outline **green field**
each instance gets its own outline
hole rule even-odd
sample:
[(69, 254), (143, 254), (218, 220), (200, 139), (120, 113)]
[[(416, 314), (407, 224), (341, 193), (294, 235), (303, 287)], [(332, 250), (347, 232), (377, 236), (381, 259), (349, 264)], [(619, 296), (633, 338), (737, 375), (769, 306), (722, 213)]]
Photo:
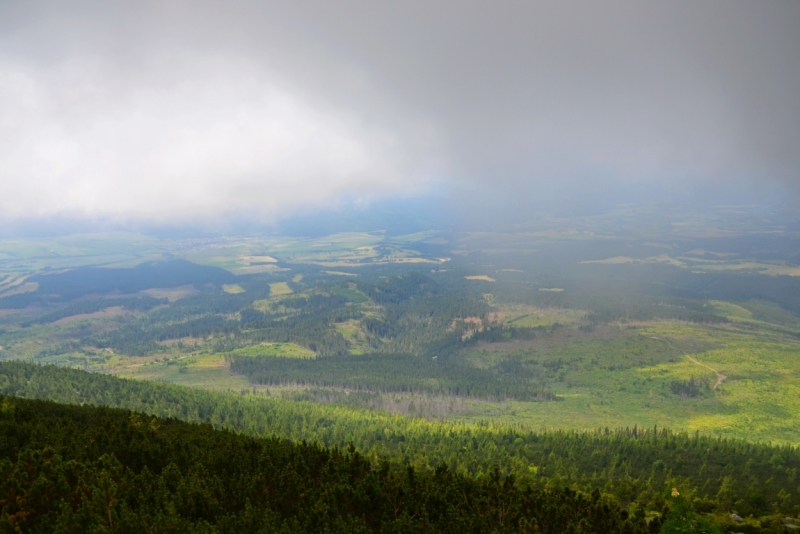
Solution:
[(106, 371), (118, 376), (143, 380), (151, 380), (167, 382), (185, 386), (200, 387), (213, 390), (231, 390), (238, 391), (249, 386), (247, 380), (242, 377), (231, 375), (222, 355), (205, 354), (201, 355), (181, 357), (164, 361), (153, 361), (145, 363), (126, 361)]
[[(575, 334), (571, 340), (559, 340), (549, 347), (537, 340), (537, 345), (520, 343), (516, 346), (478, 348), (469, 355), (476, 363), (485, 365), (503, 358), (528, 359), (565, 362), (551, 388), (564, 400), (546, 405), (511, 401), (498, 405), (478, 402), (475, 414), (461, 415), (459, 419), (476, 421), (488, 416), (500, 421), (547, 429), (564, 428), (583, 430), (634, 426), (681, 428), (706, 434), (793, 444), (800, 443), (800, 391), (797, 377), (800, 372), (800, 343), (788, 340), (778, 341), (767, 339), (756, 333), (721, 327), (715, 328), (679, 323), (654, 323), (632, 326), (606, 339), (582, 340)], [(700, 397), (683, 399), (669, 390), (671, 382), (693, 379), (704, 382)], [(718, 373), (725, 377), (717, 386)]]
[(293, 293), (292, 289), (288, 285), (286, 282), (277, 282), (270, 284), (270, 295), (274, 297), (278, 297), (287, 295)]
[(258, 345), (254, 345), (232, 351), (231, 355), (237, 355), (253, 357), (295, 358), (306, 359), (312, 359), (317, 356), (314, 352), (293, 343), (263, 343)]

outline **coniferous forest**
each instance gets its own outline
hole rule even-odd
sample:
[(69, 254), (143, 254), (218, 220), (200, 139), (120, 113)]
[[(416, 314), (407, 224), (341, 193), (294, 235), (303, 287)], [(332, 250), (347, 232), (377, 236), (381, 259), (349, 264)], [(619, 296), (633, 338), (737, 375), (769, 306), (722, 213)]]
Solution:
[[(657, 532), (675, 502), (670, 493), (676, 487), (691, 511), (752, 532), (782, 532), (784, 517), (800, 510), (796, 495), (800, 451), (792, 447), (778, 447), (642, 428), (610, 429), (593, 433), (552, 432), (540, 433), (496, 426), (468, 427), (246, 395), (235, 396), (164, 384), (127, 380), (70, 369), (8, 362), (0, 364), (0, 393), (3, 398), (3, 469), (9, 474), (3, 519), (9, 523), (30, 516), (50, 526), (38, 531), (51, 531), (59, 521), (112, 521), (141, 528), (150, 520), (183, 528), (238, 532), (245, 528), (320, 530), (415, 531), (449, 532), (451, 527), (477, 532), (533, 531), (586, 532)], [(109, 483), (113, 479), (118, 507), (99, 506), (100, 483)], [(41, 491), (48, 496), (30, 500), (42, 509), (22, 510), (10, 495)], [(734, 524), (725, 512), (733, 507), (743, 515), (759, 516), (758, 524)], [(21, 398), (57, 400), (68, 405), (17, 400)], [(58, 498), (70, 503), (48, 508), (43, 502)], [(159, 499), (136, 497), (141, 492), (160, 495)], [(396, 508), (401, 500), (420, 509)], [(268, 495), (253, 496), (254, 484)], [(294, 494), (290, 503), (272, 499)], [(269, 512), (252, 518), (255, 509)], [(324, 480), (311, 474), (324, 471)], [(228, 493), (229, 484), (241, 489)]]
[[(284, 532), (784, 532), (798, 525), (800, 513), (800, 414), (796, 397), (799, 280), (792, 277), (704, 270), (700, 261), (691, 270), (661, 261), (593, 263), (591, 242), (565, 250), (553, 242), (555, 265), (509, 255), (501, 269), (493, 252), (457, 261), (435, 247), (347, 247), (337, 267), (313, 264), (307, 257), (326, 241), (300, 246), (301, 262), (278, 261), (271, 256), (238, 254), (225, 268), (170, 259), (111, 269), (86, 266), (6, 279), (0, 299), (0, 394), (4, 408), (0, 445), (0, 526), (7, 532)], [(350, 268), (345, 259), (366, 250), (387, 260)]]
[(400, 533), (419, 532), (605, 532), (644, 533), (653, 531), (658, 522), (647, 525), (643, 510), (631, 515), (617, 504), (601, 497), (599, 491), (586, 495), (570, 490), (540, 490), (516, 482), (513, 475), (504, 476), (495, 471), (481, 478), (453, 473), (444, 464), (432, 471), (395, 467), (386, 462), (373, 464), (352, 446), (345, 450), (283, 440), (249, 437), (203, 425), (153, 417), (118, 409), (68, 405), (1, 397), (0, 410), (0, 532), (62, 533), (103, 532), (133, 533), (150, 532), (395, 532)]

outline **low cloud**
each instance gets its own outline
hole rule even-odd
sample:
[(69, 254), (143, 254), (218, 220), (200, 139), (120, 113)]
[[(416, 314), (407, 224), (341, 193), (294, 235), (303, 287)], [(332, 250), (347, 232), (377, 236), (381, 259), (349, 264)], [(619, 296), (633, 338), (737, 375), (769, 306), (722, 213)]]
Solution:
[(346, 197), (350, 202), (452, 189), (462, 195), (509, 194), (517, 207), (542, 194), (568, 202), (572, 195), (598, 190), (677, 191), (700, 185), (707, 190), (737, 187), (795, 189), (800, 175), (800, 109), (794, 101), (800, 92), (800, 4), (792, 2), (507, 2), (491, 5), (479, 2), (407, 2), (392, 4), (359, 1), (297, 2), (93, 2), (3, 4), (0, 10), (0, 217), (6, 220), (57, 217), (173, 223), (234, 216), (269, 221), (296, 210), (330, 207)]
[(347, 192), (365, 195), (400, 193), (419, 187), (396, 133), (365, 122), (356, 114), (302, 97), (280, 82), (280, 78), (246, 60), (167, 53), (140, 67), (135, 76), (125, 74), (122, 67), (89, 57), (73, 57), (50, 68), (2, 68), (0, 99), (3, 117), (0, 168), (4, 192), (0, 199), (0, 211), (9, 218), (58, 214), (172, 221), (247, 211), (256, 219), (269, 219), (298, 207), (322, 205)]

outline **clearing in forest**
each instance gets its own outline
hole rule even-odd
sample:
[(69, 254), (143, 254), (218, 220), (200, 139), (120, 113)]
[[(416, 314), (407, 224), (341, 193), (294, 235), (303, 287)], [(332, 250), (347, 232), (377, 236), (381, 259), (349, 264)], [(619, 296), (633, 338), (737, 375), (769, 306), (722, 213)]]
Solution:
[(222, 287), (225, 292), (231, 294), (240, 294), (245, 292), (245, 289), (241, 285), (237, 284), (224, 284)]
[(262, 357), (293, 358), (306, 359), (316, 359), (316, 354), (312, 351), (294, 343), (261, 343), (261, 344), (249, 346), (232, 351), (231, 354), (239, 356)]
[(288, 286), (287, 282), (270, 283), (270, 296), (274, 297), (278, 297), (288, 295), (293, 293), (293, 290)]

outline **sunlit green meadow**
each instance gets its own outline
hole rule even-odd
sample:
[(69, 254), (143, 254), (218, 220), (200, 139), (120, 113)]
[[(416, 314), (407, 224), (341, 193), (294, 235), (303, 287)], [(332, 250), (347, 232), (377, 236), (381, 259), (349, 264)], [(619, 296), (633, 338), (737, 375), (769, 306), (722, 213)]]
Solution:
[[(656, 426), (697, 431), (705, 434), (800, 445), (800, 343), (787, 339), (776, 342), (754, 332), (727, 326), (705, 326), (676, 322), (634, 326), (626, 336), (615, 340), (574, 341), (561, 344), (550, 350), (540, 349), (549, 358), (559, 357), (583, 362), (572, 365), (551, 387), (563, 400), (544, 403), (511, 401), (495, 403), (473, 401), (471, 410), (457, 416), (458, 419), (474, 421), (486, 419), (536, 428), (594, 429), (600, 427)], [(700, 397), (683, 399), (669, 390), (671, 381), (703, 379), (707, 386)], [(621, 362), (637, 353), (659, 354), (659, 343), (663, 361), (656, 364), (609, 369), (607, 363), (614, 360)], [(478, 349), (470, 357), (497, 363), (503, 354)], [(606, 365), (586, 366), (586, 359), (594, 357)], [(691, 346), (707, 348), (693, 351)]]

